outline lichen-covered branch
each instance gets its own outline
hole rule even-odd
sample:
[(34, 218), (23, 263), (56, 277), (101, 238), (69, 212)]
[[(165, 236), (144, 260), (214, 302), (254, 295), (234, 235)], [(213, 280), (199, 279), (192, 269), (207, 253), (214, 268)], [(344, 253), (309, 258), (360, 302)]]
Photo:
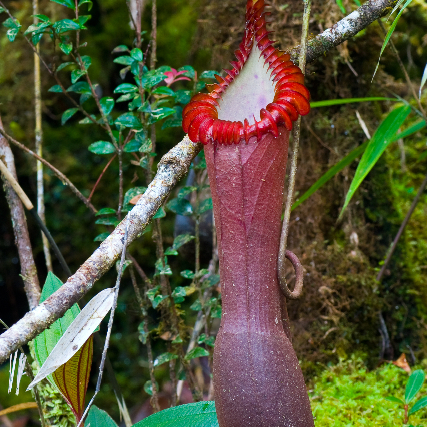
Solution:
[(158, 172), (146, 191), (134, 208), (92, 255), (62, 287), (44, 302), (28, 313), (18, 322), (0, 336), (0, 364), (20, 346), (28, 342), (64, 314), (67, 309), (87, 293), (95, 281), (99, 279), (115, 262), (122, 253), (126, 222), (129, 216), (128, 245), (138, 238), (179, 180), (188, 172), (191, 162), (201, 149), (201, 144), (193, 144), (187, 136), (163, 157), (158, 166)]
[[(306, 63), (312, 62), (323, 55), (330, 50), (354, 36), (373, 22), (388, 12), (391, 12), (393, 7), (397, 4), (397, 0), (369, 0), (353, 12), (338, 22), (332, 27), (324, 31), (312, 39), (308, 41)], [(300, 53), (300, 45), (289, 50), (293, 61), (297, 63)]]
[[(37, 306), (40, 298), (40, 286), (35, 265), (23, 204), (9, 182), (2, 175), (7, 201), (11, 215), (16, 246), (17, 246), (21, 268), (21, 276), (24, 282), (24, 285), (30, 309), (32, 309)], [(1, 134), (0, 136), (0, 157), (5, 164), (10, 173), (17, 179), (13, 154), (7, 141)]]
[[(67, 282), (64, 286), (43, 303), (27, 314), (7, 331), (0, 336), (0, 364), (21, 345), (25, 344), (63, 315), (70, 306), (79, 300), (106, 271), (111, 267), (120, 255), (122, 249), (125, 223), (124, 219), (114, 231), (93, 254)], [(167, 197), (180, 178), (187, 173), (191, 162), (201, 149), (201, 144), (193, 144), (186, 136), (183, 141), (166, 154), (160, 163), (158, 172), (148, 189), (135, 207), (128, 215), (131, 215), (129, 230), (129, 244), (138, 237)], [(352, 37), (389, 11), (396, 4), (397, 0), (369, 0), (358, 9), (336, 24), (308, 42), (307, 57), (307, 62), (311, 62), (325, 54), (329, 50)], [(295, 61), (299, 55), (299, 47), (295, 47), (289, 51)]]

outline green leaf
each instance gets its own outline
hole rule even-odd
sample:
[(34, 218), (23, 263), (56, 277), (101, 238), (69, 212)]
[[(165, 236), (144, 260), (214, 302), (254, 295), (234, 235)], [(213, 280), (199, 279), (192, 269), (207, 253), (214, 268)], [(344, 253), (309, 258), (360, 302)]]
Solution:
[(129, 52), (129, 50), (127, 46), (125, 45), (121, 45), (117, 46), (117, 47), (113, 49), (112, 53), (116, 53)]
[(57, 93), (62, 93), (62, 89), (60, 85), (55, 85), (53, 86), (47, 91)]
[(178, 71), (185, 71), (185, 73), (181, 75), (185, 76), (190, 77), (188, 78), (194, 79), (195, 75), (195, 71), (193, 67), (189, 65), (185, 65), (177, 70)]
[(67, 92), (74, 92), (80, 94), (92, 94), (91, 89), (88, 83), (86, 82), (78, 82), (67, 88)]
[(187, 195), (192, 193), (192, 192), (197, 190), (197, 187), (195, 186), (185, 186), (180, 189), (178, 193), (178, 198), (185, 198)]
[(214, 286), (218, 284), (220, 280), (220, 276), (217, 274), (213, 274), (209, 276), (202, 282), (202, 287), (203, 289), (208, 288)]
[(125, 66), (131, 65), (135, 62), (134, 59), (127, 55), (123, 55), (125, 56), (122, 56), (115, 58), (113, 62), (116, 63), (123, 65), (127, 65)]
[(392, 138), (392, 142), (396, 141), (399, 139), (404, 138), (422, 129), (426, 126), (426, 122), (423, 120), (418, 122), (417, 122), (406, 129), (400, 133), (396, 133)]
[(393, 396), (388, 396), (386, 397), (385, 398), (385, 399), (391, 402), (396, 403), (403, 405), (404, 405), (404, 402), (400, 399), (397, 398)]
[(178, 286), (173, 290), (172, 295), (173, 299), (174, 298), (175, 303), (178, 303), (183, 302), (186, 296), (186, 290), (184, 287)]
[(66, 32), (68, 31), (72, 31), (79, 30), (81, 26), (77, 23), (69, 19), (64, 19), (59, 21), (58, 21), (53, 24), (53, 28), (57, 34), (61, 34)]
[(105, 232), (103, 233), (102, 233), (95, 237), (94, 239), (95, 243), (96, 241), (103, 242), (110, 234), (109, 232)]
[(93, 143), (88, 147), (89, 152), (90, 151), (96, 154), (102, 155), (114, 153), (116, 151), (114, 146), (111, 142), (105, 141), (98, 141)]
[(190, 101), (191, 97), (191, 91), (185, 90), (177, 90), (175, 93), (174, 97), (176, 102), (183, 104), (187, 104)]
[(100, 100), (100, 104), (104, 115), (108, 116), (111, 112), (114, 106), (115, 102), (113, 98), (109, 97), (104, 97)]
[(160, 108), (152, 111), (151, 115), (149, 119), (148, 124), (152, 124), (162, 119), (175, 113), (175, 110), (172, 108), (163, 107), (165, 108)]
[(427, 396), (425, 396), (417, 401), (410, 410), (409, 409), (408, 415), (411, 415), (421, 409), (427, 406)]
[(30, 33), (38, 32), (41, 31), (46, 28), (50, 25), (50, 22), (38, 22), (40, 23), (30, 25), (26, 31), (23, 33), (26, 35)]
[(114, 93), (131, 93), (136, 92), (138, 91), (138, 87), (132, 84), (126, 83), (122, 83), (124, 84), (121, 84), (115, 88)]
[(189, 279), (193, 279), (195, 276), (194, 272), (193, 272), (190, 270), (183, 270), (185, 271), (181, 271), (180, 275), (185, 278)]
[(114, 123), (119, 126), (120, 126), (137, 129), (142, 129), (142, 124), (140, 120), (135, 116), (131, 113), (124, 113), (116, 119)]
[(195, 347), (188, 353), (186, 355), (184, 359), (188, 361), (189, 360), (199, 357), (209, 356), (209, 352), (205, 349), (201, 347)]
[(215, 405), (214, 401), (201, 401), (203, 402), (192, 403), (173, 407), (159, 412), (150, 416), (135, 424), (133, 427), (176, 427), (180, 426), (184, 427), (219, 427), (216, 414)]
[(175, 94), (175, 93), (171, 88), (164, 86), (160, 86), (162, 87), (158, 87), (151, 93), (155, 94), (160, 95), (174, 96)]
[(40, 41), (43, 36), (43, 33), (37, 33), (32, 36), (32, 42), (35, 47)]
[(220, 73), (214, 70), (207, 70), (201, 73), (203, 74), (200, 75), (200, 79), (215, 79), (215, 75), (219, 75)]
[(198, 298), (190, 307), (190, 309), (196, 311), (200, 311), (202, 308), (202, 304), (200, 300)]
[(66, 62), (61, 64), (60, 64), (57, 69), (56, 71), (58, 72), (66, 67), (70, 65), (74, 65), (74, 62)]
[(348, 191), (345, 202), (340, 214), (340, 218), (357, 189), (363, 181), (366, 176), (376, 163), (384, 151), (392, 141), (394, 135), (407, 118), (411, 110), (410, 106), (402, 106), (391, 111), (378, 128), (369, 143), (361, 159), (352, 182)]
[(96, 216), (107, 215), (116, 214), (116, 210), (112, 208), (102, 208), (94, 215)]
[(100, 409), (93, 404), (90, 409), (87, 417), (84, 423), (85, 427), (88, 427), (90, 424), (90, 427), (117, 427), (117, 425), (113, 419), (104, 411)]
[(142, 77), (141, 83), (144, 89), (149, 89), (151, 88), (162, 81), (167, 77), (164, 73), (160, 75), (148, 76), (146, 75)]
[(160, 207), (156, 213), (153, 217), (153, 219), (162, 218), (166, 216), (166, 213), (164, 209), (162, 208), (164, 207)]
[(162, 354), (155, 359), (153, 365), (155, 366), (153, 367), (159, 366), (170, 361), (170, 360), (177, 359), (178, 357), (177, 355), (167, 352)]
[(61, 124), (63, 125), (80, 109), (76, 108), (73, 108), (66, 110), (63, 114), (61, 118)]
[(380, 101), (393, 101), (395, 102), (400, 101), (396, 98), (374, 97), (369, 97), (365, 98), (358, 98), (338, 99), (328, 100), (313, 102), (310, 103), (310, 107), (313, 108), (324, 107), (344, 104), (357, 103), (363, 102)]
[(170, 267), (167, 262), (167, 258), (165, 255), (164, 260), (161, 258), (160, 258), (156, 261), (155, 265), (156, 269), (156, 274), (155, 272), (154, 276), (165, 275), (172, 275), (172, 271)]
[(220, 305), (216, 305), (218, 306), (216, 307), (211, 310), (211, 317), (214, 318), (221, 318), (222, 311), (222, 307)]
[[(152, 306), (154, 309), (157, 308), (160, 303), (164, 300), (168, 298), (168, 296), (166, 295), (158, 295), (153, 299)], [(156, 275), (157, 274), (153, 275), (156, 276)]]
[(54, 2), (62, 5), (72, 9), (74, 10), (75, 8), (75, 4), (73, 0), (50, 0)]
[(17, 18), (8, 18), (3, 22), (3, 26), (9, 29), (6, 34), (10, 42), (14, 41), (19, 31), (22, 26)]
[(171, 255), (175, 256), (178, 255), (178, 252), (171, 247), (170, 247), (166, 249), (165, 254), (166, 255)]
[(170, 118), (163, 123), (161, 129), (163, 130), (167, 128), (174, 127), (182, 127), (182, 119), (178, 119)]
[(81, 15), (76, 19), (74, 19), (74, 23), (75, 21), (79, 26), (80, 29), (87, 29), (84, 25), (91, 17), (91, 15)]
[[(149, 380), (145, 382), (144, 387), (143, 387), (145, 392), (151, 396), (152, 396), (153, 393), (152, 388), (152, 384), (150, 380)], [(159, 390), (159, 387), (157, 382), (155, 382), (157, 390)], [(137, 425), (135, 424), (131, 427), (135, 427)]]
[(150, 153), (152, 150), (152, 143), (151, 139), (145, 139), (145, 136), (143, 140), (142, 140), (140, 148), (139, 147), (139, 152), (146, 153)]
[(212, 199), (210, 198), (203, 200), (200, 204), (198, 208), (198, 214), (200, 215), (207, 211), (212, 209), (213, 208)]
[(425, 373), (421, 370), (415, 370), (410, 376), (407, 383), (405, 391), (405, 403), (410, 403), (415, 397), (417, 393), (418, 393), (422, 386), (425, 378)]
[(135, 48), (131, 50), (130, 54), (133, 59), (140, 62), (143, 61), (143, 54), (140, 48)]
[(195, 239), (195, 236), (188, 234), (182, 234), (175, 237), (172, 248), (176, 250), (180, 248), (180, 247), (194, 239)]
[(60, 49), (67, 55), (69, 55), (72, 50), (73, 46), (72, 42), (68, 43), (61, 42), (59, 45)]
[[(135, 93), (126, 93), (118, 98), (116, 102), (123, 102), (128, 101), (135, 97), (135, 95)], [(136, 95), (138, 98), (139, 96), (140, 95)]]
[(381, 57), (395, 29), (400, 17), (405, 9), (412, 1), (413, 0), (407, 0), (405, 4), (402, 7), (400, 11), (394, 20), (388, 31), (382, 46), (380, 54), (376, 68), (373, 75), (372, 80), (373, 80), (378, 69)]
[(138, 152), (140, 147), (140, 143), (135, 139), (132, 139), (127, 143), (123, 149), (124, 152), (128, 152), (129, 153), (134, 152)]
[(78, 4), (78, 7), (82, 6), (84, 4), (88, 4), (88, 11), (90, 11), (92, 9), (93, 3), (91, 0), (80, 0)]
[(44, 22), (49, 22), (50, 24), (50, 18), (48, 16), (41, 14), (34, 14), (36, 15), (32, 15), (36, 18)]
[[(34, 339), (36, 357), (41, 367), (43, 365), (48, 356), (64, 333), (80, 312), (80, 308), (75, 304), (68, 310), (67, 310), (63, 317), (55, 321), (51, 326)], [(40, 301), (42, 303), (62, 286), (61, 280), (52, 273), (49, 272), (42, 290)]]
[[(78, 124), (91, 124), (94, 122), (89, 118), (87, 117), (82, 120), (78, 122), (80, 123)], [(95, 115), (90, 115), (90, 117), (94, 120), (96, 119)], [(84, 96), (86, 95), (82, 95), (82, 97)]]
[(120, 223), (120, 219), (119, 221), (116, 217), (103, 217), (101, 218), (100, 218), (95, 221), (95, 224), (106, 225), (111, 225), (115, 227)]
[(204, 344), (211, 346), (209, 347), (214, 347), (215, 343), (215, 337), (212, 336), (208, 337), (204, 334), (204, 333), (200, 335), (198, 339), (198, 344), (199, 344), (206, 343)]
[(174, 198), (167, 203), (166, 207), (172, 211), (173, 212), (180, 215), (188, 216), (193, 214), (193, 210), (192, 206), (188, 200), (181, 198)]
[(130, 200), (136, 196), (144, 193), (147, 189), (146, 187), (135, 187), (130, 189), (125, 193), (124, 200), (124, 206), (125, 206), (130, 203)]

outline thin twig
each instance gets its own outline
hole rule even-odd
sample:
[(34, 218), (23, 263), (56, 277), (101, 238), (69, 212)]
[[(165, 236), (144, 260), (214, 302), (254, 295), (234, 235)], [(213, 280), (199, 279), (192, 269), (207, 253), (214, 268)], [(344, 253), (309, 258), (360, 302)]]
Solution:
[[(284, 218), (282, 228), (278, 261), (278, 273), (280, 286), (284, 294), (287, 298), (294, 299), (298, 298), (302, 291), (302, 277), (298, 281), (298, 274), (294, 291), (290, 291), (286, 283), (285, 258), (294, 259), (295, 255), (286, 250), (289, 227), (289, 223), (293, 199), (297, 168), (297, 163), (299, 146), (301, 123), (301, 115), (294, 125), (293, 138), (293, 147), (291, 167), (288, 186), (288, 190)], [(304, 0), (304, 8), (303, 23), (301, 41), (301, 48), (299, 60), (299, 66), (303, 74), (305, 73), (307, 40), (311, 7), (311, 0)], [(292, 261), (296, 267), (301, 263)]]
[(156, 65), (157, 59), (156, 55), (157, 55), (156, 49), (157, 51), (157, 0), (152, 0), (152, 7), (151, 26), (152, 24), (151, 37), (152, 47), (151, 52), (150, 63), (150, 67), (153, 71)]
[[(160, 408), (158, 400), (158, 392), (155, 378), (154, 373), (154, 368), (153, 355), (151, 343), (148, 326), (148, 317), (146, 308), (140, 290), (138, 286), (133, 268), (133, 265), (131, 265), (129, 270), (136, 297), (141, 310), (141, 314), (143, 319), (144, 335), (145, 333), (146, 340), (145, 344), (147, 348), (148, 363), (149, 369), (150, 379), (152, 387), (152, 396), (150, 401), (153, 408), (155, 412), (159, 412)], [(146, 293), (147, 289), (146, 288), (145, 293)], [(129, 255), (126, 256), (129, 258)]]
[(29, 149), (23, 144), (13, 138), (4, 131), (0, 117), (0, 135), (2, 135), (11, 143), (15, 145), (41, 162), (49, 168), (60, 180), (64, 185), (68, 185), (72, 192), (94, 213), (98, 212), (97, 211), (90, 201), (84, 196), (64, 174), (43, 158)]
[(117, 155), (118, 154), (114, 154), (108, 162), (101, 173), (96, 182), (88, 198), (88, 201), (90, 201), (98, 185), (104, 174), (110, 165)]
[(129, 215), (126, 220), (126, 225), (123, 246), (120, 264), (116, 282), (114, 289), (114, 299), (110, 314), (105, 342), (99, 369), (99, 373), (97, 382), (95, 392), (84, 412), (81, 419), (76, 427), (80, 427), (86, 416), (97, 394), (99, 393), (101, 385), (104, 367), (107, 355), (112, 329), (114, 318), (115, 311), (117, 306), (118, 296), (123, 269), (124, 262), (126, 257), (126, 252), (128, 240), (129, 222)]
[(381, 269), (376, 278), (377, 281), (381, 281), (384, 274), (394, 252), (402, 234), (418, 203), (427, 185), (427, 174), (418, 191), (416, 196), (413, 201), (397, 233)]

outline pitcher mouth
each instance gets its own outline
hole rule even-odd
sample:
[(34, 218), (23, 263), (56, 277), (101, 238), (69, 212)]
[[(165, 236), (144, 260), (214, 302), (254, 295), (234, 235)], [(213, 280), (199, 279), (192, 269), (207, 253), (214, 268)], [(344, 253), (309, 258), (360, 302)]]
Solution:
[(206, 94), (197, 93), (183, 111), (183, 129), (193, 142), (228, 144), (239, 144), (243, 139), (248, 143), (254, 136), (258, 142), (264, 134), (271, 133), (277, 137), (279, 133), (278, 126), (284, 126), (289, 132), (292, 128), (292, 122), (297, 120), (298, 116), (308, 114), (310, 107), (309, 101), (310, 95), (304, 84), (304, 76), (299, 67), (292, 62), (289, 55), (273, 47), (274, 41), (269, 38), (271, 32), (267, 31), (265, 18), (268, 13), (264, 12), (265, 0), (248, 0), (246, 8), (246, 24), (243, 39), (235, 53), (237, 61), (231, 61), (232, 70), (224, 70), (227, 75), (223, 78), (215, 74), (218, 84), (207, 85), (210, 93)]

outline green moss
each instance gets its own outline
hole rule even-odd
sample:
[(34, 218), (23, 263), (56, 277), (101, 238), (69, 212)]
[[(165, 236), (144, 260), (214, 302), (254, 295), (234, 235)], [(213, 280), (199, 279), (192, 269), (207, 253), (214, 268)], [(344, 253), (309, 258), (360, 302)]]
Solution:
[[(389, 427), (403, 425), (403, 411), (394, 403), (388, 401), (384, 398), (391, 395), (403, 398), (406, 383), (408, 379), (408, 374), (392, 364), (387, 364), (369, 373), (361, 357), (353, 356), (350, 360), (340, 362), (334, 366), (327, 368), (319, 377), (315, 378), (313, 387), (310, 391), (311, 403), (316, 427), (374, 426)], [(416, 425), (426, 421), (427, 411), (423, 409), (410, 417), (410, 423)], [(427, 390), (425, 384), (420, 395)]]

